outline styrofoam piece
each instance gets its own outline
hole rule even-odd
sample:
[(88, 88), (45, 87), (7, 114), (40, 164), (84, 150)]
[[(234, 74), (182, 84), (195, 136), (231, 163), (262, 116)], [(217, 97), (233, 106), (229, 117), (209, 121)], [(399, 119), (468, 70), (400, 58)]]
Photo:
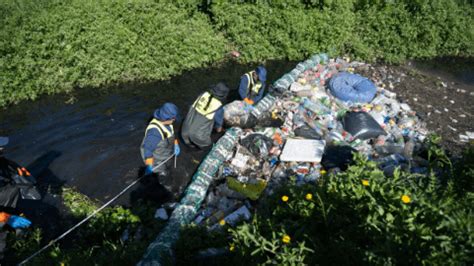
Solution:
[(249, 160), (249, 156), (244, 155), (240, 153), (237, 153), (235, 157), (232, 159), (231, 164), (232, 165), (239, 169), (241, 169), (245, 168), (246, 165), (248, 160)]
[(301, 84), (297, 82), (293, 82), (290, 87), (290, 90), (294, 92), (307, 91), (305, 90), (310, 91), (311, 89), (311, 85), (308, 84), (304, 85)]
[(467, 135), (469, 139), (474, 139), (474, 132), (472, 132), (466, 131), (466, 135)]
[(310, 162), (315, 162), (319, 163), (321, 161), (324, 150), (326, 144), (324, 140), (298, 139), (288, 139), (283, 149), (280, 159), (282, 161)]

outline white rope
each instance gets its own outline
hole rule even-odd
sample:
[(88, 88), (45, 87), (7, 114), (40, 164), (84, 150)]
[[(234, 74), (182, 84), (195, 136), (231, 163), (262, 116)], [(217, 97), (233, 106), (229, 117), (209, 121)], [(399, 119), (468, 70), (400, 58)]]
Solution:
[[(129, 189), (137, 183), (144, 177), (147, 175), (143, 175), (129, 185), (125, 188), (118, 194), (110, 200), (81, 221), (71, 228), (55, 239), (51, 241), (45, 246), (24, 260), (17, 265), (23, 265), (36, 256), (64, 237), (84, 223), (94, 216), (99, 212), (105, 208), (122, 195)], [(153, 171), (173, 158), (174, 154), (172, 154), (172, 155), (162, 162), (153, 168)]]

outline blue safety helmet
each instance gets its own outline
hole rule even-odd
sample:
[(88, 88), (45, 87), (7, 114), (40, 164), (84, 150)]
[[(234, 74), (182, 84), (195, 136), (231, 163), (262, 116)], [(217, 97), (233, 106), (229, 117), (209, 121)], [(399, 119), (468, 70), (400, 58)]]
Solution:
[(265, 67), (261, 66), (259, 66), (258, 68), (257, 66), (256, 72), (258, 76), (258, 78), (261, 82), (265, 82), (266, 80), (267, 71), (266, 71)]
[(177, 106), (172, 103), (165, 103), (162, 107), (155, 110), (154, 115), (154, 116), (156, 119), (164, 121), (173, 119), (178, 120), (178, 110)]
[(2, 147), (6, 146), (9, 142), (9, 138), (7, 137), (0, 136), (0, 147)]

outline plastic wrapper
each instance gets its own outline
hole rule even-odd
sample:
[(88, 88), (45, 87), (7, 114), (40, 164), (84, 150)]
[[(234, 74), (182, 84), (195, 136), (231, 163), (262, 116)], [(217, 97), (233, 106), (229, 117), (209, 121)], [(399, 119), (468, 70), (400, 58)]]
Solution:
[(260, 157), (264, 157), (268, 156), (269, 152), (273, 145), (273, 140), (269, 138), (262, 134), (257, 133), (253, 133), (241, 139), (240, 143), (245, 147), (255, 156)]
[(251, 182), (247, 183), (243, 183), (238, 180), (238, 179), (231, 177), (227, 177), (227, 184), (229, 188), (249, 198), (250, 199), (254, 200), (258, 199), (265, 188), (267, 183), (263, 180), (257, 179), (252, 179)]
[(353, 137), (363, 140), (377, 137), (381, 135), (386, 135), (386, 132), (380, 126), (368, 113), (364, 112), (349, 112), (344, 116), (343, 121), (344, 130), (348, 131)]
[(301, 137), (308, 139), (322, 140), (322, 136), (312, 128), (305, 124), (305, 125), (302, 126), (295, 129), (294, 131), (296, 136)]

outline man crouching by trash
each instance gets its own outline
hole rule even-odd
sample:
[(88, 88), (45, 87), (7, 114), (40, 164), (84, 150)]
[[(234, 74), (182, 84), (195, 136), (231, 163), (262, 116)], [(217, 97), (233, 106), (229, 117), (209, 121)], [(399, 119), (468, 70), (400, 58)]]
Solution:
[(9, 140), (8, 137), (0, 137), (0, 262), (3, 258), (6, 247), (6, 240), (8, 232), (8, 229), (13, 229), (18, 230), (29, 227), (32, 223), (27, 219), (20, 216), (11, 214), (10, 211), (16, 207), (19, 198), (26, 199), (39, 200), (41, 197), (34, 185), (37, 181), (31, 175), (27, 169), (4, 157), (3, 154), (4, 147), (8, 144)]
[(168, 176), (168, 171), (167, 162), (171, 159), (173, 155), (178, 156), (180, 153), (180, 148), (177, 140), (174, 135), (173, 122), (178, 118), (178, 108), (173, 103), (166, 103), (160, 108), (155, 110), (153, 117), (146, 129), (144, 138), (141, 145), (141, 149), (140, 149), (142, 158), (146, 166), (145, 171), (145, 175), (149, 175), (155, 172), (160, 177)]
[(229, 88), (224, 83), (220, 82), (209, 90), (203, 93), (198, 97), (190, 108), (183, 124), (181, 134), (186, 145), (192, 146), (196, 146), (201, 149), (212, 145), (211, 134), (214, 126), (217, 132), (223, 132), (223, 123), (224, 117), (223, 104), (225, 101), (229, 92)]
[(254, 70), (247, 73), (242, 76), (239, 87), (239, 94), (242, 100), (246, 102), (247, 104), (252, 105), (258, 103), (263, 96), (265, 88), (266, 77), (267, 73), (266, 69), (261, 65)]

